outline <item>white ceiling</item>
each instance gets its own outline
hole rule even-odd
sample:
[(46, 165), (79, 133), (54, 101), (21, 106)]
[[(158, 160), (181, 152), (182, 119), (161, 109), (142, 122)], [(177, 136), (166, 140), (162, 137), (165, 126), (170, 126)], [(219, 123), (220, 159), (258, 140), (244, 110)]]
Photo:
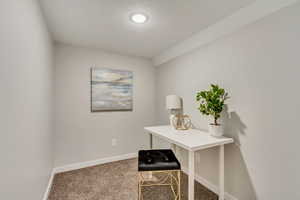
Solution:
[[(105, 50), (123, 54), (147, 57), (151, 58), (159, 54), (165, 50), (186, 39), (198, 32), (215, 23), (225, 17), (230, 15), (242, 7), (246, 6), (256, 0), (151, 0), (40, 0), (48, 25), (53, 36), (56, 41), (69, 44), (83, 46), (98, 48)], [(129, 19), (129, 15), (136, 12), (141, 12), (147, 14), (150, 18), (148, 22), (144, 24), (134, 24)]]

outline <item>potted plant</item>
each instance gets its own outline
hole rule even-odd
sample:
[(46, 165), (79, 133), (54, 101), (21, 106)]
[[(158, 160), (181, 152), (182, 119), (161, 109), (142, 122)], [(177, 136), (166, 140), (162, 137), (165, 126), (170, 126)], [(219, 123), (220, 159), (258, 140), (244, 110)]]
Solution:
[(225, 102), (229, 97), (228, 98), (228, 93), (222, 88), (221, 88), (217, 85), (212, 84), (210, 89), (211, 90), (198, 92), (196, 96), (196, 100), (200, 103), (199, 110), (202, 114), (212, 116), (213, 118), (213, 123), (209, 123), (209, 131), (211, 135), (217, 137), (221, 137), (223, 134), (223, 129), (222, 125), (218, 123), (218, 119), (221, 117), (221, 113), (224, 107), (225, 103)]

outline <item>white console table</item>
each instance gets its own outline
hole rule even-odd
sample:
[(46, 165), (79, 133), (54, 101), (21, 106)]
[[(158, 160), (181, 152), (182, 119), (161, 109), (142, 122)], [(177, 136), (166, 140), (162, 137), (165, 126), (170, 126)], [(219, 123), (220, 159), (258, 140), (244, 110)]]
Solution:
[(156, 136), (169, 142), (173, 145), (179, 146), (189, 151), (189, 166), (188, 200), (194, 200), (194, 185), (195, 173), (194, 175), (195, 168), (194, 155), (195, 151), (213, 147), (218, 146), (220, 147), (219, 156), (219, 200), (224, 200), (224, 145), (234, 142), (232, 138), (223, 137), (219, 138), (212, 137), (209, 133), (205, 132), (195, 129), (184, 130), (184, 131), (180, 130), (176, 130), (170, 126), (155, 126), (151, 127), (145, 127), (146, 132), (150, 134), (150, 147), (152, 150), (152, 135)]

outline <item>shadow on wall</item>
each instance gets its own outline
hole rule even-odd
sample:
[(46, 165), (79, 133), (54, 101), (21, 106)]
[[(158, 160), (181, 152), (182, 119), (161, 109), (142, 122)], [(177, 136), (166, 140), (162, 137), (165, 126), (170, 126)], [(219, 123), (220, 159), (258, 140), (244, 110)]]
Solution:
[(240, 135), (246, 135), (245, 131), (247, 127), (241, 120), (239, 116), (235, 111), (231, 112), (228, 112), (228, 107), (226, 104), (222, 113), (221, 121), (223, 121), (220, 123), (224, 124), (224, 132), (228, 135), (226, 136), (234, 138), (235, 142), (236, 145), (240, 146)]
[(222, 113), (222, 124), (224, 124), (224, 131), (228, 137), (234, 138), (235, 142), (234, 144), (227, 145), (225, 149), (226, 160), (225, 161), (225, 166), (231, 166), (225, 168), (226, 172), (225, 173), (225, 178), (229, 184), (232, 188), (228, 188), (230, 193), (242, 200), (257, 200), (257, 197), (254, 186), (249, 173), (246, 161), (244, 159), (243, 154), (241, 150), (242, 146), (240, 139), (241, 136), (246, 136), (246, 131), (247, 127), (242, 121), (238, 114), (234, 111), (228, 113), (228, 108), (226, 104), (224, 110)]

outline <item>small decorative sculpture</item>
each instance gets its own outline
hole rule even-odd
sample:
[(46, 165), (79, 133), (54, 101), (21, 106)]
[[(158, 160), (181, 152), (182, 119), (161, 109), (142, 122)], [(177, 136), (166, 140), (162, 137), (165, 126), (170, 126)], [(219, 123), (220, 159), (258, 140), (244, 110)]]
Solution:
[(176, 130), (186, 130), (190, 129), (192, 125), (190, 117), (187, 115), (178, 114), (174, 116), (172, 120), (172, 124)]

